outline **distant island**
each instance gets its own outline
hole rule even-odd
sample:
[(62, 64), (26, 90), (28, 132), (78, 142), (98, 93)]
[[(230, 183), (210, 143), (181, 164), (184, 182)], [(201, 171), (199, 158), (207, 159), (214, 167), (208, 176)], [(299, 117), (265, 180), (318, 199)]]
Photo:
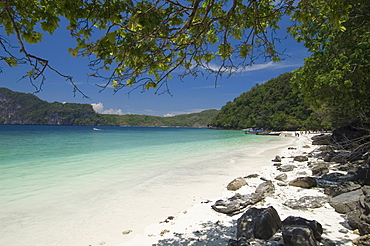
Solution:
[(16, 92), (6, 88), (0, 88), (0, 124), (39, 125), (70, 125), (93, 126), (156, 126), (160, 127), (165, 126), (172, 127), (207, 127), (211, 121), (219, 112), (219, 110), (213, 109), (200, 112), (169, 117), (163, 117), (144, 115), (117, 115), (99, 114), (94, 111), (92, 105), (88, 104), (70, 103), (64, 103), (56, 102), (50, 103), (42, 100), (33, 94)]

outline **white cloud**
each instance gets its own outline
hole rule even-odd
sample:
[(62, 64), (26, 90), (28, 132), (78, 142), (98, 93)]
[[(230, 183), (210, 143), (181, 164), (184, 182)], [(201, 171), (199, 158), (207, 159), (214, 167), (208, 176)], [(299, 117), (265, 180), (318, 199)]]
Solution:
[(198, 113), (207, 109), (190, 109), (186, 111), (173, 111), (164, 115), (164, 117), (170, 117), (178, 115), (181, 115), (194, 113)]
[[(259, 64), (255, 64), (251, 66), (246, 66), (238, 68), (239, 69), (233, 68), (225, 68), (221, 69), (221, 72), (248, 72), (260, 70), (270, 70), (283, 68), (294, 67), (298, 67), (304, 65), (302, 64), (289, 64), (282, 62), (277, 63), (271, 62), (267, 62), (269, 63)], [(214, 64), (209, 64), (208, 68), (214, 71), (219, 71), (220, 67), (218, 65)]]
[(104, 110), (102, 114), (112, 114), (123, 115), (123, 113), (121, 109), (107, 109), (109, 110)]
[(269, 63), (261, 64), (256, 64), (251, 66), (245, 67), (240, 70), (240, 72), (246, 72), (259, 70), (268, 69), (276, 69), (292, 67), (298, 67), (304, 65), (302, 64), (287, 64), (283, 62), (277, 63), (271, 62), (267, 62)]
[(93, 103), (91, 104), (93, 108), (96, 113), (101, 113), (103, 110), (103, 105), (100, 101), (100, 103)]
[(93, 103), (91, 104), (95, 112), (101, 114), (112, 114), (123, 115), (123, 113), (121, 109), (111, 109), (113, 108), (105, 110), (103, 105), (104, 104), (100, 102), (98, 103)]

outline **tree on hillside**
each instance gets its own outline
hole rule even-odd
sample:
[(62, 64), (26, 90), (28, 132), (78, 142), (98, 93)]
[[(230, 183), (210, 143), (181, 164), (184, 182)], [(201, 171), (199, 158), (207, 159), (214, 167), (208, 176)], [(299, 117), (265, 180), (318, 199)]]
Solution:
[(293, 92), (290, 86), (290, 80), (293, 74), (291, 73), (285, 73), (268, 81), (261, 85), (254, 86), (251, 90), (246, 92), (235, 98), (233, 102), (229, 102), (223, 107), (218, 115), (212, 120), (211, 124), (213, 127), (230, 129), (252, 128), (282, 130), (294, 130), (321, 129), (325, 127), (322, 123), (323, 121), (317, 114), (313, 113), (309, 106), (300, 97), (299, 93)]

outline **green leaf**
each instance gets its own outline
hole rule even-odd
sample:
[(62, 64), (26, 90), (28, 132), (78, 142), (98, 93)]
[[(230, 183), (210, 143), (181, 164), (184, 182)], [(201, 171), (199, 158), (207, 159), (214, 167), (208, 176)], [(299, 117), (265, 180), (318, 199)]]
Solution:
[(151, 88), (157, 88), (157, 84), (153, 82), (149, 82), (145, 84), (145, 88), (148, 90)]
[(116, 33), (115, 32), (111, 32), (106, 35), (108, 39), (111, 44), (115, 44), (116, 40)]
[(12, 66), (14, 67), (18, 66), (18, 64), (17, 60), (13, 57), (7, 57), (9, 58), (5, 58), (5, 62), (6, 62), (8, 66)]

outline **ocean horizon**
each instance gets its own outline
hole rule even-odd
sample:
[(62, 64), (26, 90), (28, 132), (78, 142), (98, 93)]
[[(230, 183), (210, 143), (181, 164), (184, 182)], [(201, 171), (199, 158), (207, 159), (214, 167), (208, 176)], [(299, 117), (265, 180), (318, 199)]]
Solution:
[[(94, 242), (103, 241), (113, 233), (118, 234), (116, 242), (122, 237), (122, 231), (135, 229), (132, 225), (142, 219), (140, 213), (147, 209), (155, 213), (161, 209), (164, 217), (167, 207), (160, 202), (168, 200), (179, 201), (179, 206), (190, 204), (195, 198), (191, 197), (190, 183), (192, 188), (206, 180), (208, 176), (220, 176), (228, 172), (227, 168), (257, 153), (268, 145), (282, 140), (277, 137), (265, 137), (244, 134), (240, 131), (224, 130), (212, 130), (203, 128), (154, 127), (53, 126), (13, 125), (0, 125), (0, 218), (2, 222), (0, 245), (86, 245), (73, 243), (79, 238), (88, 245), (99, 245)], [(103, 228), (111, 233), (103, 235)]]

